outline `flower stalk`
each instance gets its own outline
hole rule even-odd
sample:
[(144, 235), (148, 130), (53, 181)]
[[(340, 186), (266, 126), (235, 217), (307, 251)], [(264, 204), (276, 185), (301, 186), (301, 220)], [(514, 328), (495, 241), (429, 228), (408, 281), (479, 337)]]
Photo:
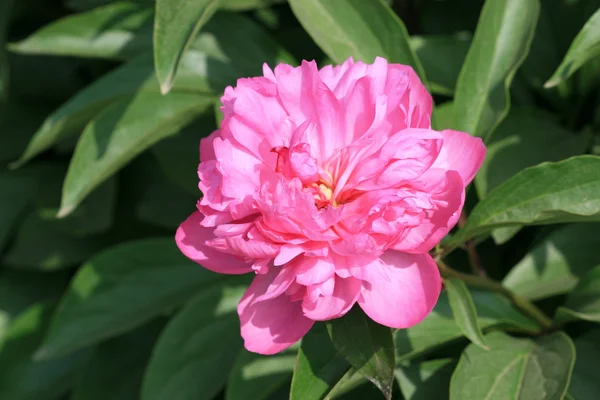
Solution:
[(462, 273), (451, 268), (442, 261), (436, 260), (442, 276), (449, 278), (456, 278), (461, 280), (468, 285), (485, 289), (499, 293), (509, 299), (516, 308), (534, 320), (544, 329), (549, 329), (553, 322), (536, 306), (532, 302), (525, 298), (516, 294), (504, 287), (499, 283), (486, 277)]

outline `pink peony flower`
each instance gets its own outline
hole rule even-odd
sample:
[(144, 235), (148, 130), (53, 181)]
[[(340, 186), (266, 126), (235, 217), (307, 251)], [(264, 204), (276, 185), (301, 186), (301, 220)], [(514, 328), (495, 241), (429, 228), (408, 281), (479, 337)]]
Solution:
[(264, 76), (238, 80), (236, 88), (228, 87), (221, 100), (224, 117), (221, 128), (200, 143), (199, 187), (203, 194), (196, 211), (177, 229), (176, 238), (180, 251), (209, 270), (223, 274), (257, 274), (237, 307), (246, 349), (263, 354), (274, 354), (297, 342), (315, 322), (342, 317), (356, 302), (373, 321), (394, 328), (407, 328), (422, 321), (434, 307), (442, 287), (438, 268), (428, 253), (457, 222), (463, 205), (465, 189), (482, 163), (486, 151), (480, 139), (461, 132), (431, 130), (432, 99), (412, 69), (378, 58), (371, 66), (351, 59), (340, 66), (318, 69), (314, 62), (304, 62), (297, 68), (280, 63), (273, 71), (264, 65)]

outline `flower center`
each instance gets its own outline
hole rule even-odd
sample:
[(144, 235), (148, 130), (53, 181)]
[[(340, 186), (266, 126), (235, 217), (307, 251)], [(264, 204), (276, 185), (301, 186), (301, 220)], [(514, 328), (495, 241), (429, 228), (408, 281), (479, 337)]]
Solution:
[(337, 205), (335, 201), (332, 202), (333, 191), (330, 187), (323, 183), (313, 183), (312, 188), (316, 189), (314, 195), (315, 200), (315, 204), (319, 210), (320, 209), (325, 208), (330, 205), (336, 206)]

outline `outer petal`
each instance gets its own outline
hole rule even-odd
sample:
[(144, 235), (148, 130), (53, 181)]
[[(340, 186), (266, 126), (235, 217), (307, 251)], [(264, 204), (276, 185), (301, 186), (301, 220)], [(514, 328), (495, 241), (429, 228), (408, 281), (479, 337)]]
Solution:
[[(388, 251), (366, 268), (366, 272), (375, 275), (370, 283), (363, 281), (363, 285), (358, 302), (361, 307), (370, 318), (379, 323), (394, 328), (407, 328), (420, 322), (430, 313), (437, 301), (441, 290), (441, 278), (435, 263), (429, 254), (415, 255), (392, 251)], [(388, 279), (382, 277), (377, 274), (384, 270)]]
[(242, 274), (252, 272), (251, 264), (244, 262), (240, 259), (207, 246), (206, 242), (214, 239), (214, 228), (207, 228), (200, 225), (204, 217), (198, 210), (192, 214), (181, 224), (176, 233), (175, 239), (178, 247), (184, 255), (208, 269), (212, 271), (224, 274)]
[(321, 321), (341, 317), (349, 311), (356, 301), (360, 294), (361, 284), (360, 280), (352, 278), (347, 278), (335, 277), (335, 286), (331, 296), (320, 296), (313, 302), (307, 295), (301, 305), (305, 316), (312, 319)]
[(407, 235), (392, 247), (396, 250), (421, 254), (429, 251), (442, 240), (445, 235), (452, 229), (459, 219), (465, 197), (464, 184), (457, 171), (445, 171), (437, 169), (430, 169), (418, 180), (421, 182), (413, 182), (414, 186), (418, 187), (421, 191), (430, 195), (430, 200), (436, 205), (433, 210), (423, 210), (424, 219), (416, 226), (409, 229)]
[(438, 168), (457, 171), (461, 176), (464, 182), (465, 186), (471, 182), (483, 162), (486, 153), (486, 149), (481, 139), (462, 132), (450, 130), (445, 130), (441, 132), (443, 136), (443, 143), (441, 152), (431, 168)]
[(239, 303), (237, 310), (240, 317), (241, 331), (246, 349), (256, 353), (268, 355), (277, 353), (292, 345), (305, 335), (310, 329), (314, 322), (303, 315), (300, 301), (292, 302), (289, 296), (283, 295), (263, 301), (256, 301), (258, 297), (264, 295), (277, 275), (277, 269), (273, 269), (264, 275), (257, 275)]

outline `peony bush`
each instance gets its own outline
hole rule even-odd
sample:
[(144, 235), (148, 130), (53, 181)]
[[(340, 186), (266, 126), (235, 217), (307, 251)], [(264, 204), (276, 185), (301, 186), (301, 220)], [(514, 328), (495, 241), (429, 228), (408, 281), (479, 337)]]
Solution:
[(224, 400), (403, 399), (501, 400), (596, 399), (600, 386), (595, 366), (600, 353), (600, 224), (600, 0), (73, 0), (23, 1), (5, 0), (0, 3), (0, 400)]

